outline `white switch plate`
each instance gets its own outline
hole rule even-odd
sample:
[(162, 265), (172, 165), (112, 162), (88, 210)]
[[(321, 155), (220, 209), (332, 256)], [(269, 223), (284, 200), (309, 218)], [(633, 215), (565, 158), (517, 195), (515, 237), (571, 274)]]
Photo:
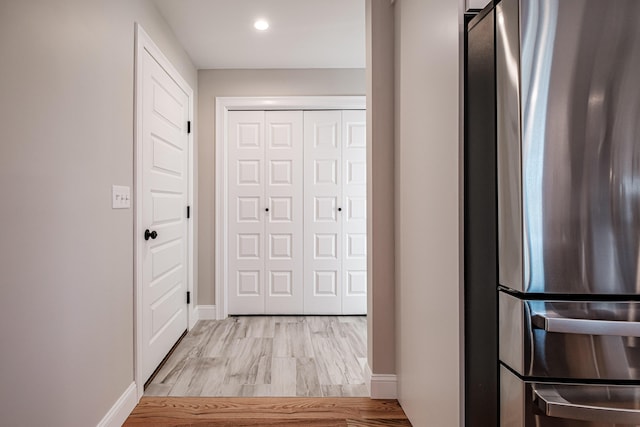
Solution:
[(112, 209), (126, 209), (130, 208), (131, 204), (130, 197), (130, 187), (126, 186), (122, 186), (112, 185)]

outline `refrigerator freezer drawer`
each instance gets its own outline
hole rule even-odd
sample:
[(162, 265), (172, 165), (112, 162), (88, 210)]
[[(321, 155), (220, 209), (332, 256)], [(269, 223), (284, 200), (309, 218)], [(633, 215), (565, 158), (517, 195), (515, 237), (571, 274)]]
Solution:
[(500, 376), (501, 388), (501, 402), (500, 427), (595, 427), (640, 426), (640, 385), (636, 386), (581, 384), (543, 383), (523, 381), (503, 366), (501, 366)]
[(524, 300), (504, 292), (499, 293), (499, 355), (501, 361), (523, 376), (564, 379), (640, 380), (640, 302), (554, 301)]

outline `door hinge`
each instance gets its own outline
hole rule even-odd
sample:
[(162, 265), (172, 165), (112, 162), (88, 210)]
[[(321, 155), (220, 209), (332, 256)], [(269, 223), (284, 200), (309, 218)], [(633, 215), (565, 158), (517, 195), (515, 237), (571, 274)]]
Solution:
[(190, 304), (190, 299), (191, 301), (190, 295), (190, 291), (187, 291), (187, 304)]
[(188, 121), (187, 124), (187, 133), (190, 134), (191, 132), (191, 121)]
[(187, 206), (187, 212), (186, 216), (188, 220), (190, 217), (190, 206)]

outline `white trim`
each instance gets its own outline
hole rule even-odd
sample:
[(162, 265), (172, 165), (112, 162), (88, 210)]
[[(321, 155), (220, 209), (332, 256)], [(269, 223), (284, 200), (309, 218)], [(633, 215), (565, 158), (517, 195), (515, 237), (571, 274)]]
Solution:
[(361, 110), (366, 109), (366, 100), (365, 96), (285, 96), (281, 97), (216, 97), (216, 108), (224, 107), (227, 110), (281, 110), (285, 109), (298, 110)]
[(369, 390), (371, 399), (397, 399), (397, 376), (394, 374), (373, 374), (367, 361), (364, 368), (365, 382)]
[(197, 316), (198, 314), (198, 320), (215, 320), (217, 319), (216, 312), (216, 306), (214, 305), (200, 305), (196, 306)]
[(198, 255), (196, 218), (195, 214), (197, 210), (197, 189), (195, 184), (197, 171), (196, 167), (197, 161), (197, 144), (195, 144), (194, 103), (194, 93), (192, 88), (183, 80), (184, 85), (186, 85), (187, 91), (189, 98), (189, 110), (190, 132), (188, 135), (188, 164), (189, 170), (188, 177), (188, 204), (190, 211), (190, 217), (187, 221), (188, 257), (187, 288), (190, 293), (190, 303), (188, 306), (188, 329), (191, 330), (195, 325), (198, 319), (196, 311), (196, 305), (198, 294), (197, 277), (197, 259)]
[[(191, 213), (196, 211), (194, 188), (194, 134), (193, 130), (194, 100), (194, 94), (193, 90), (140, 25), (136, 21), (135, 26), (135, 84), (134, 101), (135, 105), (134, 132), (134, 249), (134, 314), (135, 318), (134, 329), (134, 378), (137, 389), (138, 400), (143, 395), (145, 378), (141, 378), (142, 354), (142, 297), (142, 272), (138, 265), (139, 260), (142, 260), (142, 248), (137, 237), (140, 231), (144, 229), (141, 219), (142, 198), (137, 196), (142, 182), (142, 168), (137, 164), (142, 158), (142, 129), (138, 122), (142, 116), (142, 103), (137, 101), (142, 100), (142, 70), (140, 66), (142, 53), (146, 50), (170, 76), (187, 95), (189, 99), (189, 119), (192, 123), (192, 131), (188, 136), (189, 163), (188, 184), (188, 203), (191, 207)], [(194, 326), (197, 319), (195, 311), (195, 300), (196, 276), (194, 272), (194, 260), (197, 256), (193, 220), (188, 220), (188, 252), (187, 291), (191, 292), (193, 304), (188, 305), (188, 329)]]
[(215, 300), (217, 309), (216, 313), (218, 321), (224, 319), (228, 316), (228, 310), (226, 290), (223, 284), (227, 283), (227, 256), (225, 248), (227, 247), (227, 219), (226, 215), (227, 195), (227, 127), (228, 111), (239, 110), (335, 110), (366, 109), (366, 96), (291, 96), (289, 97), (216, 97), (215, 126), (215, 157), (216, 161), (215, 190), (215, 236)]
[(135, 382), (132, 382), (109, 410), (99, 423), (98, 422), (97, 427), (120, 427), (125, 421), (131, 413), (137, 404), (139, 400), (136, 395), (136, 386)]

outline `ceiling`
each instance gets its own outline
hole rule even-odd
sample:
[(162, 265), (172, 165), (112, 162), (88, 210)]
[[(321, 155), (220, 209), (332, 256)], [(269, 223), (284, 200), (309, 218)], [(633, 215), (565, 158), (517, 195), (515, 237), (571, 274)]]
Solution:
[[(153, 0), (198, 69), (231, 68), (365, 68), (365, 0)], [(253, 24), (257, 18), (265, 18), (271, 27), (263, 33), (253, 28)]]

